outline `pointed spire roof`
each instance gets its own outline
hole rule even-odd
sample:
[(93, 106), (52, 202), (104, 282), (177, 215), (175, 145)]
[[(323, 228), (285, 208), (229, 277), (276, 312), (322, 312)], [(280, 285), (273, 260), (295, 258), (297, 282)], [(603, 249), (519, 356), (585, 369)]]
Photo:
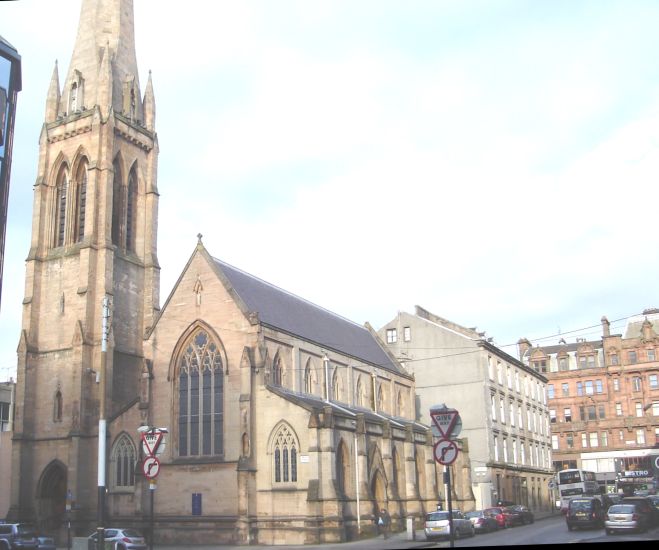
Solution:
[[(112, 99), (112, 106), (116, 112), (123, 112), (123, 86), (125, 82), (134, 79), (136, 90), (140, 98), (138, 72), (135, 49), (133, 0), (82, 0), (79, 24), (76, 40), (64, 86), (62, 95), (66, 102), (72, 85), (82, 79), (84, 86), (82, 101), (87, 109), (97, 105), (100, 99), (109, 95)], [(110, 63), (112, 74), (112, 89), (107, 91), (102, 89), (108, 77), (99, 71), (101, 62), (109, 54), (105, 49), (109, 46), (110, 57), (104, 61)], [(65, 106), (64, 111), (69, 111)]]
[(58, 64), (56, 59), (48, 91), (46, 103), (46, 111), (45, 118), (46, 122), (52, 122), (56, 120), (58, 113), (60, 98), (59, 78), (58, 69)]
[(143, 104), (144, 114), (144, 122), (146, 127), (151, 130), (155, 130), (155, 118), (156, 112), (151, 71), (149, 70), (148, 80), (145, 91)]

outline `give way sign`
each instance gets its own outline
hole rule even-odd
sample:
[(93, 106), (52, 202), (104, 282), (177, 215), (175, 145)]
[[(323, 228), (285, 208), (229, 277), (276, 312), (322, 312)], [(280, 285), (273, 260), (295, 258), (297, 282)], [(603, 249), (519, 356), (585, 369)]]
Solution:
[(433, 422), (437, 428), (441, 439), (449, 439), (453, 433), (455, 427), (460, 417), (458, 411), (455, 409), (449, 408), (442, 404), (432, 407), (430, 410), (430, 415)]

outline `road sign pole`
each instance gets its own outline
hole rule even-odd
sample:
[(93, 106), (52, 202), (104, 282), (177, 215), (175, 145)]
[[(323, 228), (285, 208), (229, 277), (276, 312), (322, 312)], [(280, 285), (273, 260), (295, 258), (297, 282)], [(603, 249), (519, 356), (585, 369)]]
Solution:
[(450, 465), (445, 466), (446, 471), (445, 471), (447, 490), (447, 499), (449, 519), (449, 529), (450, 547), (453, 548), (454, 546), (454, 531), (452, 511), (451, 482)]
[(153, 550), (154, 536), (154, 496), (156, 485), (155, 479), (149, 479), (150, 499), (150, 527), (149, 546), (150, 550)]

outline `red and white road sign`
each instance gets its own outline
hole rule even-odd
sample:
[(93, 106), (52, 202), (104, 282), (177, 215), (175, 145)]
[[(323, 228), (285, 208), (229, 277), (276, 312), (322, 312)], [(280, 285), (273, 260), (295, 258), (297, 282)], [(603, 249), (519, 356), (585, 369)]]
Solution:
[(149, 456), (144, 459), (142, 466), (144, 476), (149, 479), (153, 479), (158, 475), (160, 467), (160, 463), (158, 459), (154, 456)]
[(157, 429), (152, 429), (141, 434), (143, 452), (147, 456), (160, 456), (165, 448), (165, 432)]
[(430, 415), (433, 422), (437, 428), (442, 439), (449, 439), (451, 436), (456, 423), (459, 417), (458, 411), (454, 409), (442, 408), (430, 409)]
[(433, 449), (435, 460), (442, 465), (451, 465), (456, 459), (459, 451), (456, 443), (447, 439), (443, 439), (434, 444)]

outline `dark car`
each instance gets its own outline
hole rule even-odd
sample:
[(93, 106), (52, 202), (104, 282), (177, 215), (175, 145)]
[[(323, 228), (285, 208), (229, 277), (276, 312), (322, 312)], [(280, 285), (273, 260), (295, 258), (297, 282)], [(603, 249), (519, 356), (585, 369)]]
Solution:
[(659, 509), (656, 508), (650, 498), (646, 496), (632, 496), (628, 497), (624, 497), (620, 503), (621, 504), (637, 504), (639, 509), (643, 513), (648, 514), (650, 519), (650, 525), (653, 526), (659, 525)]
[(37, 548), (37, 540), (35, 534), (35, 530), (32, 525), (21, 523), (0, 523), (0, 548), (14, 550), (33, 550)]
[(578, 527), (596, 527), (600, 528), (604, 526), (606, 512), (606, 508), (600, 499), (596, 497), (577, 497), (570, 500), (566, 516), (566, 522), (568, 530), (572, 530)]
[(497, 522), (499, 528), (502, 529), (508, 527), (508, 526), (504, 512), (504, 507), (492, 507), (484, 509), (484, 513), (494, 517)]
[(478, 510), (474, 511), (468, 512), (464, 516), (471, 521), (476, 533), (486, 533), (498, 530), (499, 526), (496, 519), (493, 516), (486, 514), (484, 510)]
[(521, 512), (513, 506), (508, 506), (503, 508), (503, 513), (505, 517), (505, 522), (507, 527), (513, 527), (519, 525), (524, 525), (525, 523)]
[(527, 507), (523, 505), (514, 505), (507, 508), (512, 509), (518, 513), (521, 517), (522, 524), (533, 523), (535, 519), (532, 511)]

